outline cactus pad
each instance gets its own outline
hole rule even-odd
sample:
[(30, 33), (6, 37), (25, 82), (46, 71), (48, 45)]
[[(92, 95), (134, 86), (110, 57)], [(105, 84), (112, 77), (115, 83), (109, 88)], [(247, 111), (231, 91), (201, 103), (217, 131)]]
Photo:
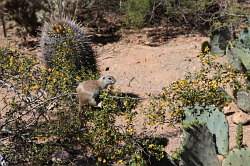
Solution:
[(223, 160), (222, 166), (249, 166), (250, 164), (250, 150), (249, 148), (245, 149), (241, 148), (243, 149), (235, 149), (229, 152), (228, 156)]
[(229, 143), (229, 126), (224, 114), (218, 110), (219, 109), (214, 106), (210, 106), (202, 107), (197, 105), (193, 107), (187, 107), (185, 110), (185, 115), (184, 124), (187, 123), (197, 120), (202, 123), (205, 123), (210, 131), (215, 137), (216, 146), (218, 153), (224, 155), (228, 153)]
[(245, 112), (250, 113), (250, 93), (247, 91), (238, 91), (237, 94), (237, 104), (239, 108)]
[(248, 28), (247, 28), (242, 31), (241, 32), (237, 41), (237, 45), (241, 45), (243, 48), (250, 49), (250, 27)]
[(239, 51), (239, 49), (233, 48), (229, 50), (227, 55), (229, 62), (232, 66), (233, 68), (239, 71), (243, 71), (244, 69), (242, 62), (239, 56), (236, 56), (240, 54)]
[(219, 166), (219, 161), (217, 157), (216, 152), (215, 146), (213, 140), (213, 136), (209, 131), (206, 125), (204, 124), (193, 124), (188, 127), (185, 127), (184, 130), (183, 149), (181, 155), (181, 159), (183, 163), (184, 166)]
[(230, 52), (229, 53), (228, 55), (231, 65), (232, 63), (234, 67), (235, 65), (237, 70), (243, 70), (238, 67), (237, 66), (242, 65), (246, 71), (247, 70), (249, 73), (250, 69), (250, 28), (247, 28), (241, 32), (237, 40), (234, 41), (233, 44), (234, 45)]

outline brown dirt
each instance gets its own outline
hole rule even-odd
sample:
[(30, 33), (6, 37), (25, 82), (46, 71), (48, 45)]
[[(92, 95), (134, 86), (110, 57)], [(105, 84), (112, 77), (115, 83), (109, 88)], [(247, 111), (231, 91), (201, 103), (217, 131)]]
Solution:
[[(108, 73), (114, 75), (117, 79), (117, 88), (119, 88), (124, 92), (134, 93), (144, 97), (147, 93), (158, 94), (163, 87), (178, 79), (183, 77), (187, 72), (192, 72), (198, 69), (200, 65), (197, 56), (200, 50), (200, 46), (203, 41), (207, 40), (207, 38), (197, 35), (191, 36), (193, 37), (181, 36), (173, 39), (167, 43), (158, 47), (152, 47), (135, 43), (128, 43), (124, 40), (113, 44), (108, 44), (98, 48), (97, 53), (100, 57), (99, 56), (100, 67), (103, 74), (107, 74)], [(109, 72), (104, 70), (109, 66)]]

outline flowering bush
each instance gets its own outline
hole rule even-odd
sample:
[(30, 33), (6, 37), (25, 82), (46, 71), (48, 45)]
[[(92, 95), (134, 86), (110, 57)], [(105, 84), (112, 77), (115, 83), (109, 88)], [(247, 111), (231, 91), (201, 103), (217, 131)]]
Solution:
[[(25, 57), (14, 50), (6, 49), (0, 49), (0, 82), (1, 90), (5, 90), (0, 99), (4, 104), (0, 111), (1, 118), (0, 121), (0, 154), (5, 156), (6, 160), (12, 165), (23, 163), (25, 165), (45, 165), (58, 164), (62, 165), (75, 164), (81, 162), (93, 162), (98, 165), (125, 164), (136, 164), (141, 165), (145, 163), (149, 163), (152, 157), (159, 160), (167, 156), (164, 151), (163, 144), (155, 142), (153, 138), (140, 138), (136, 135), (133, 123), (132, 123), (135, 113), (131, 112), (137, 102), (125, 94), (111, 90), (102, 92), (100, 99), (103, 103), (101, 108), (86, 107), (80, 111), (78, 109), (78, 103), (75, 91), (78, 82), (83, 80), (96, 78), (98, 74), (90, 74), (84, 71), (72, 70), (70, 66), (62, 68), (59, 64), (53, 68), (45, 68), (41, 66), (35, 58)], [(115, 124), (117, 116), (123, 116), (126, 120), (122, 127)], [(69, 154), (67, 158), (55, 159), (55, 154), (59, 152)]]
[(197, 56), (201, 59), (201, 69), (193, 74), (189, 73), (186, 75), (185, 79), (181, 79), (174, 82), (167, 87), (165, 87), (159, 97), (151, 99), (150, 107), (148, 112), (148, 116), (151, 122), (163, 122), (166, 120), (165, 116), (169, 109), (170, 117), (170, 121), (175, 122), (180, 121), (184, 116), (183, 112), (183, 108), (187, 106), (193, 106), (196, 104), (203, 106), (208, 105), (214, 105), (217, 107), (222, 108), (233, 99), (227, 93), (225, 90), (229, 86), (234, 92), (245, 86), (244, 80), (246, 79), (245, 75), (240, 73), (236, 71), (229, 65), (220, 63), (215, 61), (215, 57), (209, 54), (208, 49), (204, 52)]

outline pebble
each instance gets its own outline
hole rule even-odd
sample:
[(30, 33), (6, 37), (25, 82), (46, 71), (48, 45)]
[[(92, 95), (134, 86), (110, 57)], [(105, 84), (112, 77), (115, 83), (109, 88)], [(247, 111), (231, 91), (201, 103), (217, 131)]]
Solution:
[(230, 115), (238, 111), (241, 111), (238, 107), (234, 102), (231, 102), (231, 103), (224, 107), (223, 110), (222, 110), (225, 115)]
[(246, 113), (242, 112), (236, 112), (236, 113), (232, 115), (232, 122), (236, 124), (239, 124), (240, 123), (244, 125), (250, 122), (250, 115)]
[(70, 154), (66, 151), (62, 150), (63, 151), (58, 151), (53, 153), (52, 156), (52, 160), (53, 162), (64, 161), (70, 158)]
[(217, 155), (217, 157), (220, 163), (222, 163), (222, 161), (223, 161), (225, 157), (222, 155)]

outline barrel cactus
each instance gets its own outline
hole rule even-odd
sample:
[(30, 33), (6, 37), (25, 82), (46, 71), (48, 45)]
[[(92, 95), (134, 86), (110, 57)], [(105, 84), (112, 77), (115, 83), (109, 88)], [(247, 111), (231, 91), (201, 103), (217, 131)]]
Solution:
[(229, 152), (228, 156), (223, 160), (222, 165), (223, 166), (248, 166), (250, 162), (250, 149), (248, 148), (245, 149), (243, 148), (239, 149), (235, 149)]
[(97, 71), (97, 63), (96, 58), (82, 29), (80, 25), (74, 21), (68, 18), (61, 17), (52, 19), (44, 24), (42, 31), (41, 41), (40, 43), (42, 52), (41, 57), (42, 59), (48, 67), (54, 67), (57, 65), (65, 67), (70, 67), (78, 70), (80, 69), (84, 69), (95, 72)]
[(213, 136), (205, 124), (196, 124), (194, 123), (184, 128), (184, 133), (183, 146), (181, 156), (181, 160), (184, 166), (220, 166), (219, 161), (216, 154), (216, 151), (213, 139)]
[(204, 123), (206, 124), (210, 132), (215, 136), (215, 140), (216, 146), (218, 153), (224, 155), (228, 153), (229, 145), (229, 127), (225, 115), (214, 106), (208, 106), (204, 107), (197, 105), (193, 106), (195, 107), (189, 107), (185, 108), (185, 115), (184, 124), (187, 123), (198, 120), (199, 122)]

